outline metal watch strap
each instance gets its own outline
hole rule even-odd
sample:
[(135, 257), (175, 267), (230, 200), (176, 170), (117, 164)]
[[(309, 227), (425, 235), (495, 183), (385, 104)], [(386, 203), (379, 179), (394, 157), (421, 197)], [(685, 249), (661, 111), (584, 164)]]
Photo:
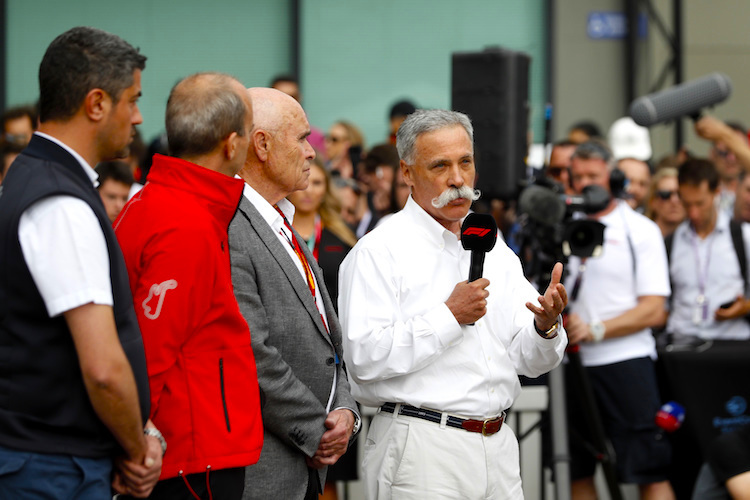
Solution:
[(162, 456), (164, 456), (166, 452), (167, 448), (167, 443), (161, 432), (157, 428), (153, 427), (147, 427), (143, 429), (146, 436), (151, 436), (156, 438), (159, 440), (162, 450)]

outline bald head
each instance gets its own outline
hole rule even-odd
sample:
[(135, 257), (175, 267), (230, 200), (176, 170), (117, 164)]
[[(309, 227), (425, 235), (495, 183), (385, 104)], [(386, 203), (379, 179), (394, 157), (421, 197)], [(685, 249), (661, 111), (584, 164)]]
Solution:
[(316, 154), (307, 140), (310, 133), (310, 126), (304, 111), (298, 102), (285, 93), (269, 88), (251, 88), (246, 92), (250, 97), (254, 113), (254, 124), (251, 136), (251, 144), (246, 163), (240, 175), (267, 200), (272, 204), (294, 191), (306, 188), (310, 169), (310, 162)]
[(231, 76), (220, 73), (200, 73), (186, 77), (174, 86), (170, 94), (166, 114), (166, 128), (170, 154), (182, 158), (198, 157), (213, 152), (232, 132), (243, 137), (246, 132), (246, 122), (252, 123), (252, 108), (241, 83)]
[(304, 111), (298, 102), (287, 94), (278, 90), (270, 88), (256, 88), (248, 88), (247, 92), (251, 100), (254, 113), (254, 130), (259, 129), (275, 132), (281, 130), (288, 121), (297, 113), (304, 115)]

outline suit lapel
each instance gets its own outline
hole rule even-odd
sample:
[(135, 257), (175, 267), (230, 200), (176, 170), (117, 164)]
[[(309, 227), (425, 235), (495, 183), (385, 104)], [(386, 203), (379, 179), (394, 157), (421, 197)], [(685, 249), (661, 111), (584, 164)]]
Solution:
[[(254, 206), (243, 195), (239, 207), (239, 212), (245, 217), (280, 268), (321, 334), (332, 344), (330, 337), (326, 331), (314, 299), (306, 282), (295, 263), (274, 232)], [(312, 265), (315, 260), (309, 260), (318, 283), (323, 284), (322, 279), (316, 271), (316, 266)], [(308, 259), (314, 259), (307, 250), (303, 241), (301, 245)], [(294, 231), (295, 237), (299, 237)]]

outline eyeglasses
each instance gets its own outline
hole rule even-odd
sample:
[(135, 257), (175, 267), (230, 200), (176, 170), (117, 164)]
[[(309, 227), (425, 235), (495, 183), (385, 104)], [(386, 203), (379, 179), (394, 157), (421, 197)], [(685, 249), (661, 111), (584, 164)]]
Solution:
[(679, 199), (679, 195), (678, 191), (674, 190), (659, 190), (655, 193), (661, 200), (666, 201), (671, 199), (673, 195), (678, 197)]

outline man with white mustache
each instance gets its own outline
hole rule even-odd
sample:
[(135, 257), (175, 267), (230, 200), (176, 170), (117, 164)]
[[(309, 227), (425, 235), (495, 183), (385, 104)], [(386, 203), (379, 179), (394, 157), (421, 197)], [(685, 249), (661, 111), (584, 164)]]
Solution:
[(473, 189), (475, 173), (472, 124), (466, 115), (447, 110), (419, 110), (407, 118), (396, 135), (402, 174), (412, 193), (403, 210), (363, 237), (345, 259), (340, 269), (339, 315), (344, 332), (344, 357), (351, 376), (352, 393), (361, 404), (381, 408), (370, 426), (363, 465), (366, 498), (523, 498), (519, 467), (518, 444), (513, 432), (503, 424), (506, 411), (520, 392), (519, 374), (536, 377), (555, 367), (562, 358), (567, 339), (558, 317), (568, 301), (565, 289), (560, 283), (562, 264), (556, 265), (544, 296), (540, 296), (523, 275), (519, 259), (502, 241), (486, 254), (483, 278), (468, 283), (470, 252), (462, 249), (459, 236), (462, 221), (480, 193)]

